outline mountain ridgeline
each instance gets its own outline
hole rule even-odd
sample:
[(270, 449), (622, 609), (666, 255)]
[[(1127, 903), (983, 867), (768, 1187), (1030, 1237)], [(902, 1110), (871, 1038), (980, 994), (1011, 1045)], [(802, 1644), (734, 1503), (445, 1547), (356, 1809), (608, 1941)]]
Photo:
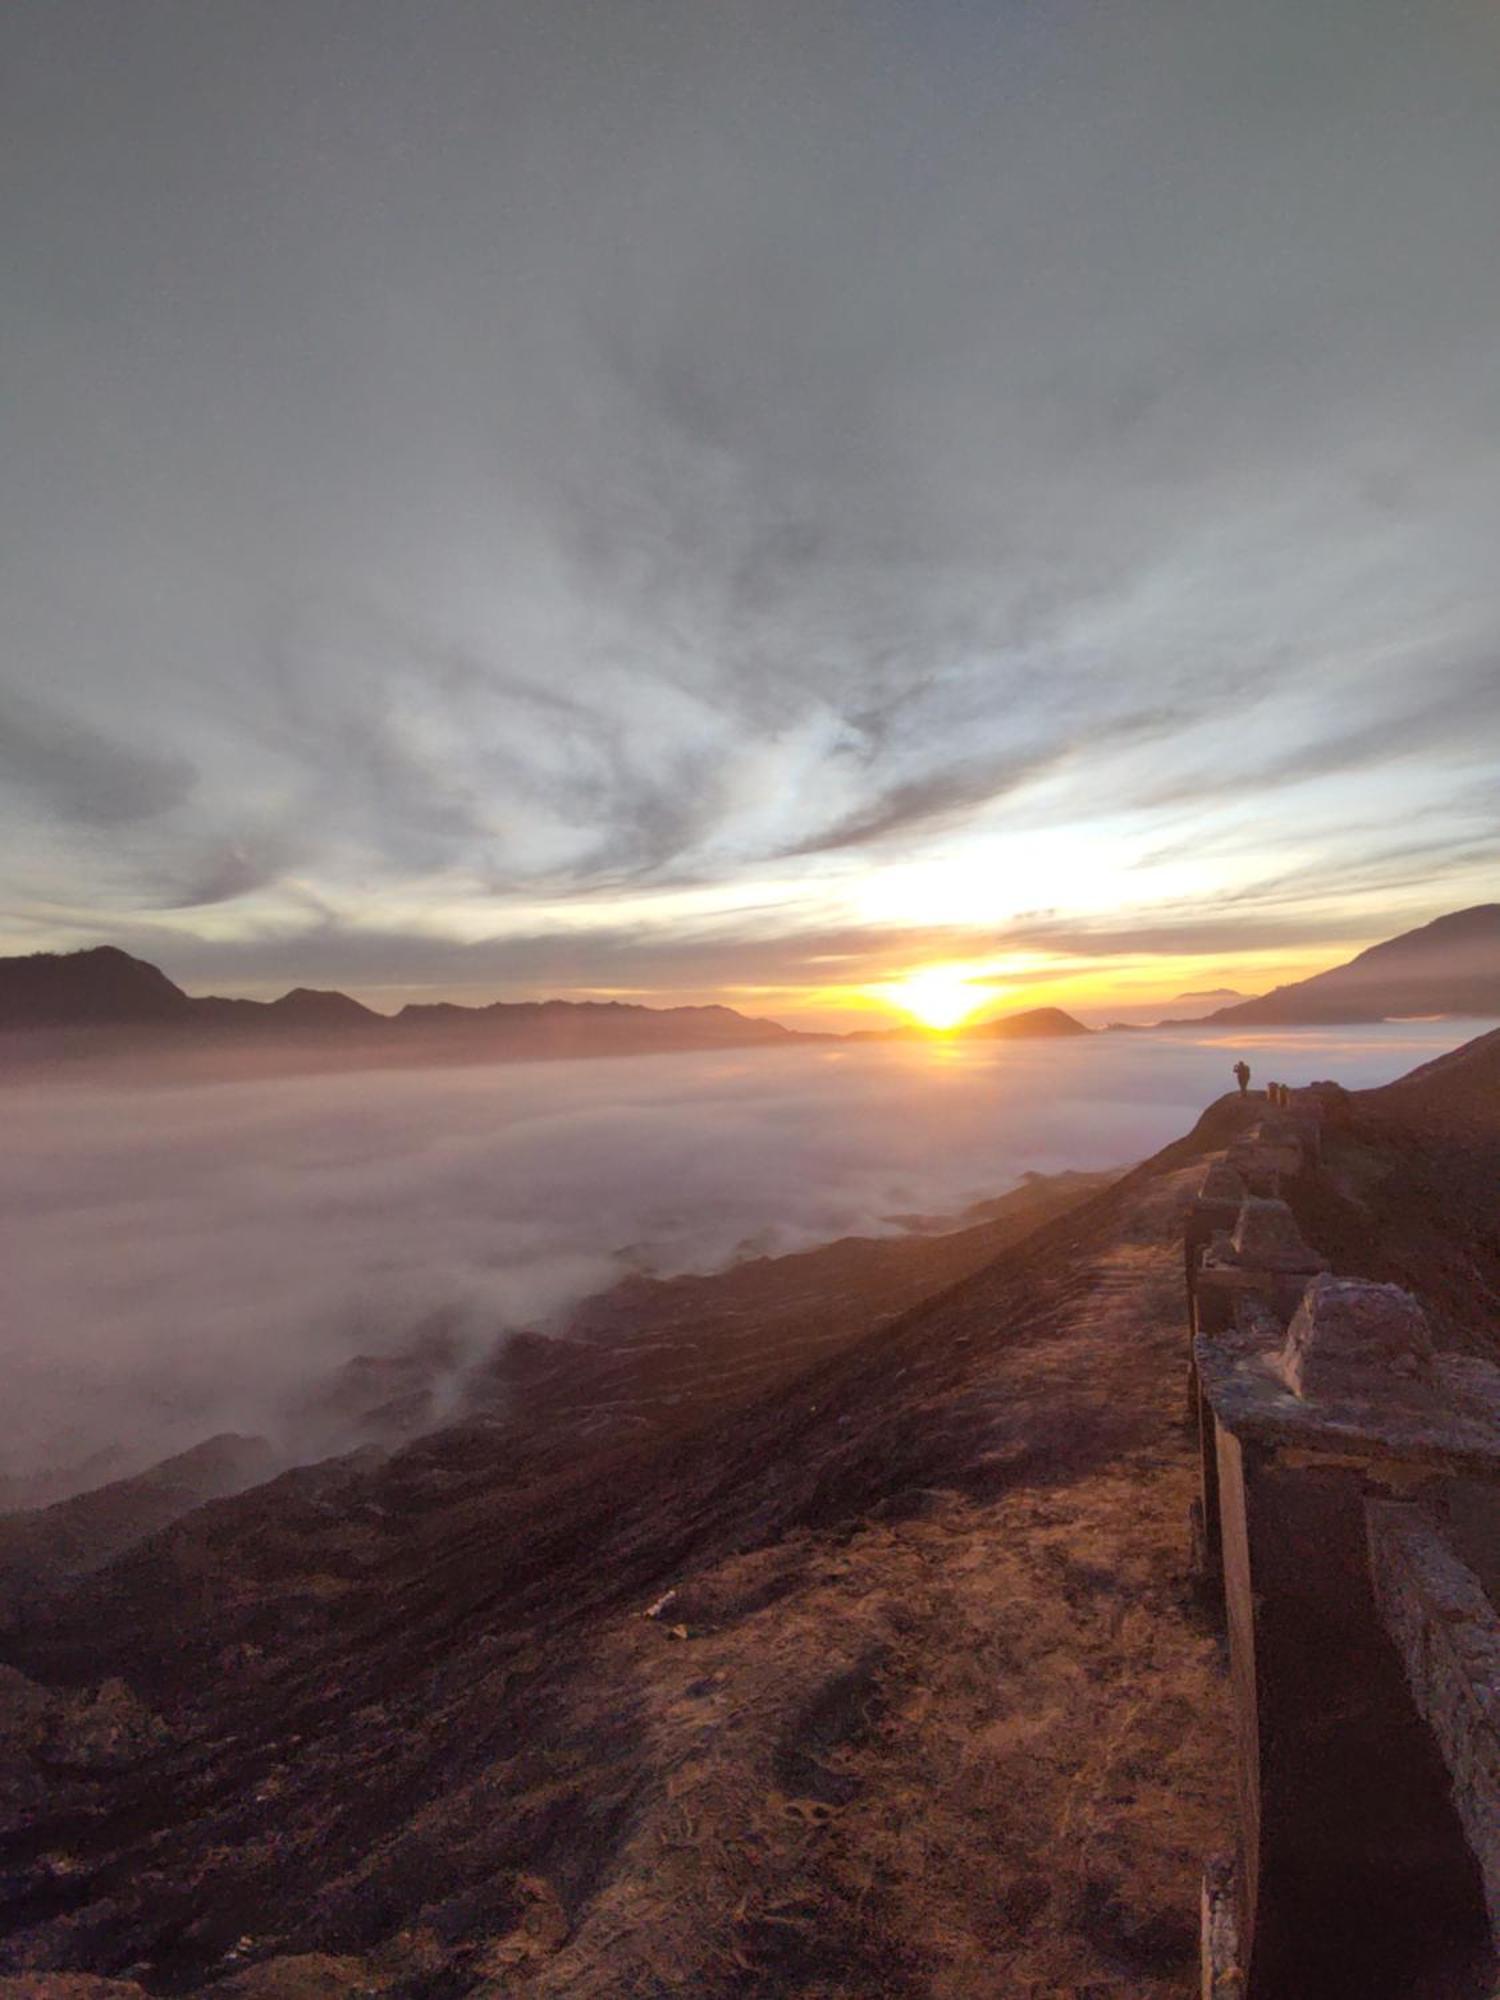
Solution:
[[(496, 1001), (489, 1004), (413, 1003), (388, 1016), (341, 992), (298, 987), (272, 1001), (189, 995), (157, 967), (110, 945), (69, 953), (0, 958), (0, 1054), (13, 1062), (125, 1052), (163, 1055), (261, 1051), (270, 1060), (362, 1065), (427, 1061), (480, 1061), (704, 1051), (738, 1047), (898, 1040), (927, 1034), (913, 1023), (860, 1031), (844, 1036), (796, 1029), (719, 1004), (655, 1008), (621, 1001)], [(1500, 903), (1455, 912), (1369, 949), (1348, 963), (1199, 1017), (1212, 1025), (1258, 1029), (1443, 1016), (1500, 1019)], [(1058, 1007), (1037, 1008), (965, 1023), (950, 1033), (977, 1041), (1077, 1037), (1094, 1032)]]
[(382, 1015), (341, 992), (299, 987), (272, 1001), (188, 995), (156, 967), (109, 945), (82, 951), (0, 960), (0, 1033), (77, 1035), (79, 1031), (125, 1031), (135, 1044), (320, 1042), (329, 1050), (395, 1055), (404, 1044), (464, 1046), (489, 1055), (636, 1053), (660, 1049), (686, 1050), (789, 1041), (798, 1037), (774, 1022), (748, 1017), (722, 1005), (657, 1009), (617, 1002), (499, 1002), (473, 1008), (444, 1003), (407, 1005), (394, 1016)]
[[(501, 1001), (471, 1007), (447, 1002), (410, 1004), (389, 1017), (340, 992), (299, 987), (272, 1001), (188, 995), (157, 967), (108, 945), (66, 954), (44, 953), (0, 959), (0, 1037), (12, 1058), (118, 1052), (161, 1053), (224, 1050), (298, 1051), (321, 1061), (373, 1062), (591, 1057), (826, 1042), (845, 1038), (795, 1029), (718, 1004), (657, 1008), (617, 1001)], [(972, 1025), (959, 1032), (986, 1038), (1028, 1038), (1086, 1034), (1091, 1031), (1057, 1008), (1041, 1008)], [(894, 1028), (861, 1039), (898, 1037), (919, 1030)]]
[(1485, 904), (1446, 915), (1420, 928), (1367, 949), (1350, 962), (1206, 1016), (1212, 1023), (1246, 1027), (1319, 1025), (1429, 1016), (1500, 1018), (1500, 904)]

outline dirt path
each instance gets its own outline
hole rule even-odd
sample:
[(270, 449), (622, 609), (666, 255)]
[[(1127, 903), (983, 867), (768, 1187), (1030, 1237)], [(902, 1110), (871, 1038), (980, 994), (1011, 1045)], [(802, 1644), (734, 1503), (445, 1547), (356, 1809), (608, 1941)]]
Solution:
[(966, 1427), (988, 1409), (1002, 1457), (1019, 1433), (1036, 1443), (1104, 1420), (1129, 1432), (1104, 1466), (979, 1500), (938, 1489), (911, 1519), (867, 1520), (840, 1534), (806, 1532), (683, 1580), (660, 1618), (622, 1621), (603, 1636), (592, 1680), (638, 1717), (649, 1740), (650, 1787), (628, 1843), (580, 1926), (549, 1950), (527, 1933), (496, 1947), (497, 1989), (557, 1999), (656, 1993), (958, 1996), (1186, 1994), (1196, 1951), (1198, 1872), (1227, 1827), (1230, 1762), (1216, 1647), (1186, 1606), (1183, 1571), (1192, 1468), (1178, 1408), (1183, 1344), (1177, 1178), (1149, 1186), (1128, 1208), (1121, 1237), (1070, 1273), (1071, 1298), (1049, 1337), (997, 1347), (960, 1389)]

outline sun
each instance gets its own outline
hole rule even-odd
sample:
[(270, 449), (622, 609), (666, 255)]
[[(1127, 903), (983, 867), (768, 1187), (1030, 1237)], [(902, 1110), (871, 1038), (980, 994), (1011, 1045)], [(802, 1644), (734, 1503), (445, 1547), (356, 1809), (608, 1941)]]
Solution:
[(917, 970), (883, 988), (883, 996), (929, 1028), (940, 1031), (954, 1028), (989, 997), (989, 990), (973, 982), (960, 967), (934, 966)]

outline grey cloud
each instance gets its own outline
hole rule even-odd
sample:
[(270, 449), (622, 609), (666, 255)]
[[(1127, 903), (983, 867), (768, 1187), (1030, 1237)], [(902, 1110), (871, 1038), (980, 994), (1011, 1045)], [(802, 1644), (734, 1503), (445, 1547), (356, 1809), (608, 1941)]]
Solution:
[(785, 850), (790, 855), (840, 851), (887, 841), (891, 836), (956, 820), (972, 807), (996, 801), (1055, 764), (1063, 753), (1055, 747), (1047, 751), (999, 758), (995, 763), (972, 766), (956, 763), (896, 786), (864, 803), (856, 812)]
[[(893, 836), (960, 821), (976, 807), (992, 805), (1071, 761), (1083, 762), (1099, 753), (1170, 737), (1189, 721), (1231, 713), (1241, 695), (1237, 687), (1211, 685), (1183, 695), (1181, 705), (1113, 715), (1102, 701), (1092, 714), (1082, 690), (1076, 686), (1051, 697), (1051, 710), (1034, 701), (1028, 712), (1033, 720), (1043, 715), (1051, 732), (1048, 742), (1023, 750), (1003, 751), (991, 761), (972, 763), (955, 747), (944, 764), (868, 800), (856, 811), (785, 851), (792, 854), (829, 852), (884, 843)], [(876, 719), (869, 733), (877, 743), (889, 733), (889, 712)]]
[[(1499, 420), (1488, 333), (1500, 310), (1493, 49), (1460, 8), (1423, 23), (1395, 0), (1233, 10), (924, 7), (530, 4), (438, 8), (414, 66), (401, 0), (266, 11), (243, 0), (199, 13), (144, 0), (106, 34), (86, 0), (23, 1), (6, 18), (7, 351), (17, 387), (0, 533), (16, 554), (6, 616), (64, 708), (117, 748), (108, 783), (46, 737), (12, 753), (65, 816), (101, 799), (128, 832), (172, 799), (172, 849), (131, 835), (109, 875), (86, 836), (17, 862), (17, 924), (49, 899), (86, 910), (292, 894), (369, 900), (436, 875), (559, 903), (643, 884), (731, 882), (796, 856), (817, 896), (837, 861), (1025, 823), (1038, 778), (1055, 824), (1191, 815), (1211, 848), (1243, 788), (1372, 769), (1397, 734), (1433, 789), (1480, 754), (1478, 661), (1494, 657)], [(1391, 644), (1424, 701), (1366, 700), (1357, 668)]]
[[(1403, 840), (1328, 859), (1314, 866), (1260, 880), (1252, 890), (1229, 894), (1224, 900), (1231, 906), (1243, 902), (1271, 911), (1307, 908), (1315, 925), (1328, 900), (1382, 894), (1423, 885), (1431, 880), (1434, 867), (1440, 865), (1456, 874), (1466, 870), (1471, 885), (1477, 872), (1500, 868), (1500, 827), (1478, 838), (1465, 841), (1448, 835)], [(1491, 900), (1492, 881), (1483, 885), (1484, 894), (1472, 886), (1467, 890), (1467, 901)]]
[(1154, 910), (1141, 921), (1122, 924), (1104, 919), (1085, 925), (1063, 917), (1023, 922), (1005, 932), (999, 943), (1017, 949), (1028, 948), (1086, 959), (1143, 958), (1158, 955), (1212, 955), (1317, 947), (1327, 950), (1333, 963), (1340, 945), (1347, 941), (1368, 942), (1368, 919), (1317, 910), (1299, 916), (1295, 911), (1275, 909), (1267, 913), (1258, 909), (1226, 915), (1206, 915), (1198, 908)]
[(0, 689), (0, 779), (31, 795), (62, 820), (90, 827), (115, 827), (155, 818), (181, 804), (192, 792), (195, 774), (185, 757), (161, 755), (135, 748), (55, 706), (14, 689)]
[(787, 929), (775, 914), (751, 912), (738, 930), (727, 924), (649, 935), (625, 926), (520, 934), (467, 945), (391, 928), (347, 929), (330, 917), (289, 935), (201, 942), (155, 921), (111, 920), (108, 939), (156, 963), (186, 989), (279, 991), (298, 983), (340, 987), (386, 1010), (428, 993), (480, 1001), (603, 989), (647, 993), (655, 1004), (669, 1004), (675, 992), (688, 998), (723, 993), (748, 1013), (778, 1011), (767, 1002), (735, 995), (737, 987), (774, 989), (835, 979), (854, 982), (882, 977), (894, 963), (975, 950), (975, 935), (932, 927), (887, 928), (835, 927)]
[[(1311, 740), (1289, 740), (1270, 755), (1252, 752), (1239, 773), (1239, 785), (1263, 798), (1283, 785), (1334, 775), (1370, 770), (1443, 752), (1457, 771), (1472, 761), (1488, 761), (1500, 724), (1500, 658), (1490, 653), (1478, 659), (1447, 656), (1435, 665), (1419, 650), (1393, 674), (1388, 669), (1374, 684), (1368, 674), (1330, 675), (1323, 731)], [(1199, 803), (1223, 795), (1224, 770), (1204, 766), (1143, 792), (1138, 803), (1157, 807)], [(1231, 699), (1221, 705), (1227, 713), (1234, 705)]]
[(165, 871), (176, 874), (172, 882), (157, 876), (157, 901), (161, 907), (171, 909), (203, 908), (231, 901), (278, 880), (298, 850), (295, 842), (280, 828), (272, 833), (216, 841), (195, 851), (172, 856)]

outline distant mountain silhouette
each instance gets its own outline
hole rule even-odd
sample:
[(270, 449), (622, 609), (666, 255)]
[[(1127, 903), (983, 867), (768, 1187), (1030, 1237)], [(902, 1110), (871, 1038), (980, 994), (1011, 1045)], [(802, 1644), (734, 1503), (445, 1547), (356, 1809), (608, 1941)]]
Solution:
[(156, 967), (109, 945), (67, 954), (42, 953), (0, 960), (0, 1028), (115, 1026), (186, 1021), (193, 1002)]
[(400, 1035), (417, 1037), (425, 1044), (484, 1046), (495, 1054), (574, 1056), (682, 1051), (813, 1039), (767, 1019), (745, 1016), (721, 1004), (657, 1009), (629, 1003), (549, 1000), (537, 1002), (498, 1002), (472, 1009), (445, 1003), (404, 1006), (393, 1025)]
[(297, 987), (270, 1004), (270, 1009), (278, 1018), (320, 1028), (368, 1025), (384, 1018), (342, 992)]
[[(955, 1038), (992, 1039), (1039, 1039), (1087, 1035), (1094, 1032), (1059, 1008), (1044, 1007), (978, 1021), (961, 1023), (952, 1029), (940, 1031)], [(856, 1030), (840, 1036), (824, 1036), (819, 1038), (858, 1042), (930, 1039), (934, 1031), (912, 1020), (890, 1027)]]
[(1183, 992), (1176, 996), (1174, 1004), (1185, 1002), (1201, 1002), (1213, 1000), (1240, 1001), (1247, 997), (1236, 989), (1225, 987)]
[(234, 1045), (315, 1047), (325, 1056), (384, 1062), (438, 1055), (447, 1059), (601, 1055), (689, 1050), (818, 1039), (719, 1005), (658, 1009), (618, 1002), (498, 1002), (472, 1008), (449, 1003), (405, 1006), (394, 1018), (379, 1014), (341, 992), (298, 988), (271, 1002), (215, 996), (192, 998), (150, 964), (107, 945), (77, 952), (0, 959), (0, 1031), (34, 1036), (52, 1050), (60, 1041), (71, 1054), (118, 1046), (162, 1048)]
[(340, 992), (297, 988), (269, 1003), (215, 996), (189, 1000), (188, 1022), (198, 1027), (273, 1033), (286, 1030), (320, 1036), (389, 1025), (386, 1018)]
[[(298, 988), (271, 1002), (216, 996), (190, 997), (156, 967), (110, 946), (76, 952), (0, 959), (0, 1031), (55, 1031), (45, 1040), (66, 1043), (68, 1053), (86, 1053), (124, 1035), (130, 1047), (201, 1047), (219, 1042), (242, 1046), (315, 1048), (322, 1057), (359, 1061), (511, 1059), (665, 1052), (840, 1039), (869, 1040), (927, 1033), (913, 1026), (863, 1032), (846, 1038), (797, 1030), (717, 1004), (658, 1008), (614, 1001), (525, 1001), (466, 1006), (448, 1002), (407, 1004), (394, 1016), (381, 1015), (341, 992)], [(1084, 1035), (1092, 1032), (1059, 1008), (1039, 1008), (962, 1026), (957, 1033), (979, 1039), (1021, 1039)]]
[(1435, 1015), (1500, 1018), (1500, 904), (1486, 904), (1447, 915), (1427, 925), (1366, 950), (1346, 964), (1206, 1016), (1210, 1023), (1252, 1026), (1325, 1024)]
[(1007, 1016), (997, 1017), (964, 1026), (959, 1031), (966, 1036), (975, 1038), (1022, 1039), (1078, 1036), (1090, 1034), (1091, 1030), (1061, 1009), (1053, 1007), (1042, 1007)]

